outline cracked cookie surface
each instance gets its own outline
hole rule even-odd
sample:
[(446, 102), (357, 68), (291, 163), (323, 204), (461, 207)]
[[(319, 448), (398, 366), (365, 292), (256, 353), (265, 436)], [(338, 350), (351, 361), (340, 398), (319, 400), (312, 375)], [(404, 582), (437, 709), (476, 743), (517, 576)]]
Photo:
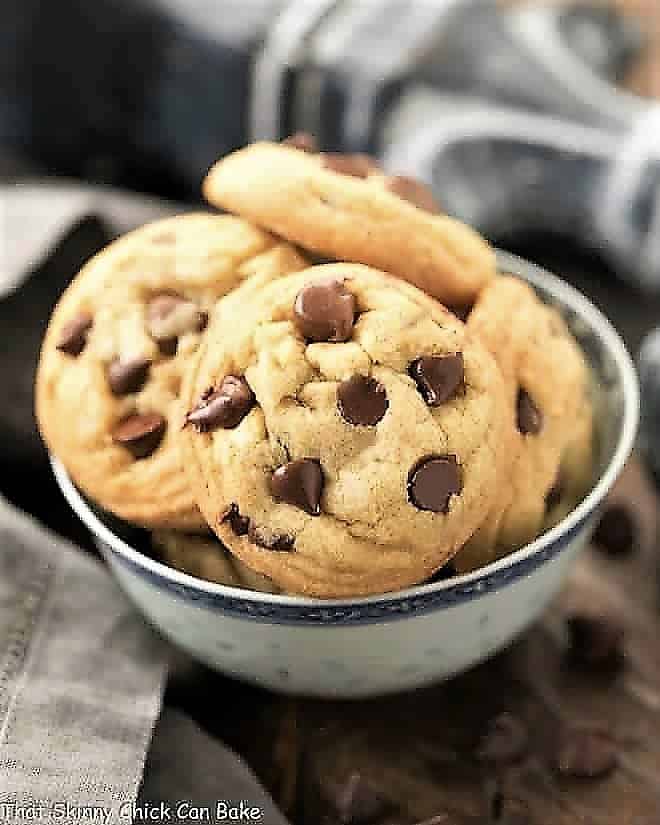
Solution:
[(422, 184), (407, 178), (387, 176), (380, 171), (373, 160), (363, 155), (320, 154), (281, 144), (256, 143), (223, 158), (211, 169), (204, 184), (204, 194), (211, 203), (241, 215), (305, 248), (332, 259), (355, 261), (378, 268), (411, 282), (449, 306), (461, 306), (472, 303), (481, 288), (495, 276), (495, 253), (478, 234), (462, 223), (434, 210), (432, 195)]
[[(182, 398), (187, 414), (181, 437), (184, 461), (200, 507), (210, 525), (233, 554), (287, 592), (326, 597), (380, 593), (423, 581), (446, 562), (477, 528), (494, 501), (506, 411), (502, 378), (493, 358), (452, 313), (410, 285), (360, 264), (319, 265), (266, 286), (249, 283), (222, 300), (186, 378)], [(241, 324), (231, 323), (241, 311)]]
[(592, 475), (593, 423), (590, 373), (583, 353), (558, 310), (543, 303), (530, 286), (511, 276), (498, 277), (479, 297), (467, 320), (467, 326), (491, 351), (500, 367), (507, 390), (508, 420), (508, 466), (504, 466), (503, 479), (497, 501), (481, 527), (453, 561), (460, 573), (475, 569), (533, 540), (542, 530), (547, 514), (560, 500), (572, 508), (584, 494)]
[(303, 268), (305, 264), (294, 248), (238, 218), (201, 213), (170, 218), (143, 227), (115, 241), (86, 264), (62, 296), (52, 316), (43, 345), (37, 377), (36, 395), (38, 423), (48, 447), (63, 463), (78, 486), (104, 508), (128, 520), (144, 525), (194, 528), (204, 526), (182, 470), (176, 434), (180, 421), (177, 405), (183, 369), (198, 346), (216, 300), (253, 274), (264, 280)]

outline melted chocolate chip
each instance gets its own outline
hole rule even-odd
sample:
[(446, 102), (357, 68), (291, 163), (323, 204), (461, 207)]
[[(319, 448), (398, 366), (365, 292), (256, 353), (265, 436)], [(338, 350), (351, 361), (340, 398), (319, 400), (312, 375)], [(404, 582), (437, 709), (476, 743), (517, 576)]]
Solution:
[(630, 555), (639, 545), (639, 527), (630, 509), (626, 505), (620, 503), (609, 505), (602, 515), (591, 539), (598, 550), (612, 557)]
[(356, 308), (355, 296), (340, 281), (331, 280), (309, 284), (297, 294), (294, 305), (294, 321), (298, 329), (307, 340), (315, 342), (344, 342), (350, 338), (355, 318)]
[(127, 418), (118, 425), (113, 432), (113, 438), (114, 442), (124, 447), (131, 452), (134, 458), (141, 459), (148, 457), (158, 448), (164, 436), (166, 428), (166, 421), (161, 415), (153, 413), (135, 414)]
[(247, 534), (250, 526), (250, 519), (241, 515), (237, 503), (231, 503), (229, 507), (221, 515), (219, 521), (228, 524), (236, 536), (243, 536)]
[(336, 173), (353, 177), (362, 178), (366, 178), (375, 172), (379, 171), (377, 164), (372, 158), (365, 154), (359, 154), (323, 153), (321, 156), (325, 168)]
[(624, 659), (624, 631), (622, 627), (609, 617), (583, 615), (577, 614), (567, 618), (567, 626), (570, 643), (568, 654), (568, 658), (571, 663), (591, 670), (603, 670), (610, 671), (617, 670), (622, 666)]
[(270, 482), (270, 490), (274, 500), (285, 502), (301, 509), (311, 515), (316, 516), (320, 515), (320, 504), (324, 481), (322, 468), (318, 461), (311, 459), (302, 459), (289, 462), (279, 467), (273, 472)]
[(517, 427), (521, 434), (526, 435), (535, 435), (541, 432), (543, 425), (543, 415), (527, 391), (521, 388), (519, 391), (517, 401)]
[(144, 386), (149, 372), (150, 364), (149, 358), (138, 357), (125, 361), (116, 359), (109, 364), (107, 374), (108, 383), (112, 393), (116, 396), (122, 396), (137, 392)]
[(277, 552), (288, 552), (292, 551), (295, 543), (295, 537), (288, 534), (270, 530), (251, 524), (248, 532), (249, 538), (252, 542), (265, 549)]
[(613, 738), (604, 730), (592, 729), (570, 728), (564, 732), (560, 739), (556, 755), (556, 768), (559, 773), (568, 777), (590, 779), (604, 777), (615, 769), (618, 763), (618, 752), (617, 745)]
[(235, 428), (251, 410), (255, 403), (255, 397), (245, 378), (230, 375), (224, 378), (218, 390), (205, 393), (195, 408), (186, 415), (186, 423), (192, 424), (198, 432), (208, 432), (218, 428), (229, 429)]
[(409, 373), (416, 383), (420, 393), (428, 405), (434, 407), (441, 405), (452, 398), (464, 384), (464, 362), (462, 353), (457, 353), (441, 356), (423, 356), (412, 362), (409, 368)]
[(407, 487), (409, 499), (414, 506), (421, 510), (426, 510), (446, 514), (449, 510), (451, 496), (460, 494), (463, 488), (462, 473), (455, 456), (431, 456), (424, 458), (417, 463), (409, 473)]
[(376, 424), (384, 417), (389, 405), (385, 388), (376, 380), (370, 377), (359, 375), (355, 375), (339, 384), (337, 391), (337, 402), (339, 411), (344, 420), (355, 425), (372, 426)]
[(417, 207), (432, 214), (439, 214), (440, 210), (439, 206), (434, 197), (432, 190), (427, 185), (416, 179), (408, 176), (399, 175), (388, 178), (386, 184), (387, 188), (393, 193)]
[(56, 347), (59, 351), (75, 357), (81, 354), (86, 344), (88, 333), (92, 326), (93, 322), (92, 316), (88, 313), (81, 312), (75, 317), (68, 321), (63, 327), (59, 338)]
[(522, 759), (527, 751), (529, 738), (527, 728), (519, 718), (509, 713), (502, 713), (490, 721), (488, 729), (477, 750), (477, 757), (482, 761), (502, 765), (516, 762)]
[(282, 144), (299, 150), (307, 153), (314, 154), (318, 152), (318, 144), (315, 136), (310, 133), (302, 131), (298, 131), (283, 140)]

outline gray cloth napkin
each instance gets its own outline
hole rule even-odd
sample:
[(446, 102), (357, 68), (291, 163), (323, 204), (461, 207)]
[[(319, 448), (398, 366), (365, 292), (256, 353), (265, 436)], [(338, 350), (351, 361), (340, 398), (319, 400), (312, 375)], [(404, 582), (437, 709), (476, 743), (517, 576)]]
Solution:
[(76, 811), (60, 813), (59, 805), (96, 806), (109, 812), (104, 825), (128, 821), (120, 817), (120, 805), (134, 802), (142, 776), (144, 761), (159, 710), (166, 671), (167, 651), (163, 643), (137, 615), (103, 567), (0, 500), (0, 822), (25, 823), (34, 809), (37, 822), (81, 823), (86, 819)]

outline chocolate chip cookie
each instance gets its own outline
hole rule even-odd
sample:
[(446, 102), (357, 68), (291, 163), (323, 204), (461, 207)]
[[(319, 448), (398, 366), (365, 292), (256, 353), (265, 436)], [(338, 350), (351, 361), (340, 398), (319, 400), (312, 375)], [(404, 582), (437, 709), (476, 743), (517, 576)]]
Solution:
[(508, 397), (508, 459), (497, 501), (482, 526), (453, 561), (460, 573), (479, 567), (504, 553), (518, 548), (535, 538), (541, 530), (547, 512), (564, 490), (574, 503), (584, 492), (591, 475), (592, 423), (589, 370), (581, 350), (558, 311), (542, 303), (530, 286), (511, 276), (500, 276), (481, 293), (468, 319), (467, 326), (492, 352), (503, 374)]
[(453, 314), (411, 285), (359, 264), (327, 264), (251, 289), (250, 307), (236, 324), (236, 312), (244, 305), (239, 290), (221, 301), (202, 345), (187, 373), (182, 396), (187, 412), (181, 436), (185, 465), (199, 505), (212, 528), (235, 556), (288, 592), (324, 597), (379, 593), (422, 582), (445, 563), (478, 527), (492, 505), (500, 481), (498, 469), (507, 409), (502, 377), (492, 356)]
[(153, 223), (117, 240), (86, 264), (63, 295), (52, 316), (43, 344), (36, 385), (37, 414), (41, 431), (51, 451), (62, 461), (78, 486), (104, 508), (124, 518), (143, 525), (192, 528), (204, 526), (182, 471), (176, 434), (180, 421), (177, 405), (183, 369), (196, 349), (216, 300), (254, 273), (264, 280), (303, 268), (304, 262), (291, 246), (235, 217), (193, 213)]
[(210, 171), (204, 185), (205, 196), (212, 203), (243, 216), (307, 249), (326, 257), (342, 261), (354, 261), (374, 266), (411, 282), (449, 306), (461, 306), (472, 303), (481, 288), (495, 276), (495, 255), (485, 241), (467, 226), (441, 213), (427, 187), (412, 179), (385, 175), (371, 158), (364, 155), (344, 155), (313, 152), (312, 144), (297, 141), (289, 145), (262, 143), (253, 144), (220, 160)]
[(196, 535), (173, 530), (157, 530), (152, 533), (152, 543), (157, 554), (164, 562), (175, 569), (201, 579), (215, 583), (269, 593), (278, 592), (274, 584), (266, 577), (254, 572), (228, 551), (215, 535)]

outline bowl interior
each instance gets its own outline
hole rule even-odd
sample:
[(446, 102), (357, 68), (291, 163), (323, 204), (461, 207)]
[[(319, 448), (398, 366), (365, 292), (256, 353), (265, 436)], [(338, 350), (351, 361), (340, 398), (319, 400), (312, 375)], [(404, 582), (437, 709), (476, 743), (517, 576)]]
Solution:
[(622, 341), (609, 322), (588, 299), (568, 284), (538, 267), (508, 253), (498, 252), (498, 271), (515, 275), (531, 283), (543, 301), (559, 310), (582, 347), (592, 370), (594, 392), (596, 433), (596, 459), (593, 487), (582, 502), (556, 525), (527, 546), (470, 574), (420, 585), (398, 592), (351, 599), (317, 600), (304, 597), (267, 594), (207, 582), (172, 569), (155, 559), (148, 530), (131, 525), (104, 511), (81, 495), (73, 486), (62, 466), (56, 459), (52, 459), (56, 476), (70, 504), (90, 529), (116, 552), (164, 577), (209, 592), (258, 601), (278, 602), (302, 606), (311, 604), (340, 605), (363, 604), (400, 596), (405, 598), (470, 582), (542, 550), (582, 521), (603, 499), (628, 458), (634, 442), (639, 414), (639, 395), (635, 369)]

